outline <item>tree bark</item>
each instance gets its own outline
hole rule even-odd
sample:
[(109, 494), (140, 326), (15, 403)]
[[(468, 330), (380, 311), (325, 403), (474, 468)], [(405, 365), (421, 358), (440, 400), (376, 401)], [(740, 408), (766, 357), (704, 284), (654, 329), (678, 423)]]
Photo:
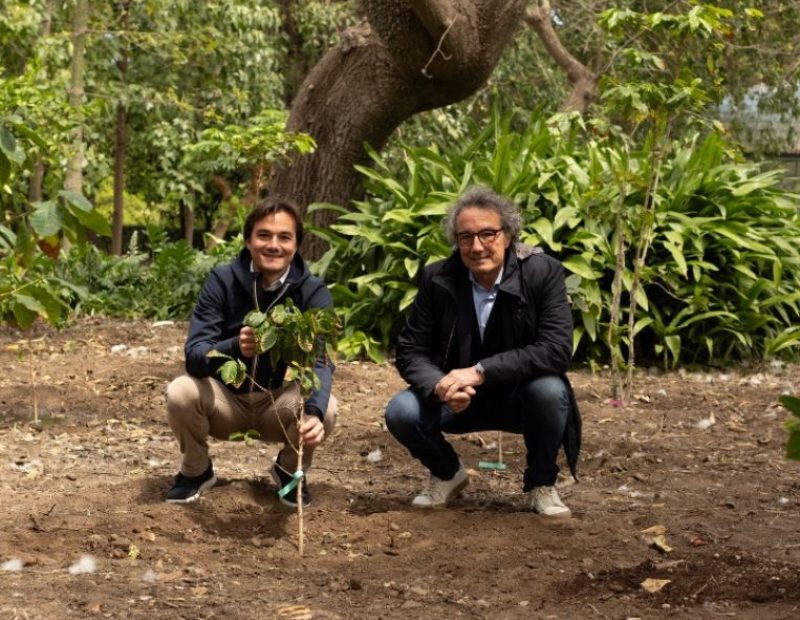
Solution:
[(182, 229), (184, 241), (191, 247), (193, 247), (195, 223), (195, 212), (193, 208), (181, 202), (180, 208)]
[[(367, 19), (363, 23), (344, 32), (340, 43), (326, 53), (306, 78), (293, 102), (288, 125), (289, 130), (308, 132), (317, 142), (316, 152), (275, 169), (269, 185), (270, 193), (294, 200), (304, 208), (312, 202), (329, 202), (346, 205), (358, 189), (360, 176), (353, 166), (370, 162), (363, 145), (380, 150), (395, 129), (404, 121), (415, 114), (459, 101), (476, 92), (485, 82), (521, 23), (526, 3), (521, 0), (364, 0), (360, 5)], [(311, 258), (319, 256), (323, 248), (315, 245), (310, 235), (304, 243), (304, 254)], [(331, 221), (317, 216), (314, 224), (324, 226)]]
[(582, 115), (586, 113), (589, 105), (597, 96), (597, 86), (598, 76), (577, 59), (571, 53), (562, 43), (558, 34), (553, 26), (551, 16), (551, 8), (549, 0), (541, 0), (538, 7), (527, 10), (525, 18), (526, 23), (535, 31), (547, 51), (553, 59), (566, 73), (569, 81), (573, 87), (567, 99), (562, 106), (562, 111), (577, 111)]
[(127, 110), (124, 104), (120, 102), (116, 108), (115, 142), (114, 159), (113, 204), (112, 227), (112, 236), (111, 253), (116, 256), (121, 256), (123, 243), (124, 215), (124, 174), (126, 151)]
[[(116, 109), (113, 198), (112, 235), (111, 253), (119, 257), (122, 253), (124, 221), (124, 191), (125, 185), (124, 176), (125, 170), (127, 131), (127, 109), (123, 101), (118, 101)], [(117, 62), (119, 72), (122, 85), (126, 83), (128, 66), (128, 52), (127, 45), (122, 45), (120, 51), (121, 55)], [(128, 29), (129, 0), (119, 1), (120, 20), (120, 28), (123, 33)]]
[[(29, 187), (29, 201), (36, 202), (42, 201), (43, 197), (43, 183), (45, 175), (45, 167), (40, 157), (34, 162)], [(54, 0), (48, 0), (44, 3), (43, 10), (42, 23), (40, 32), (43, 40), (50, 36), (52, 27), (52, 17)]]
[(85, 42), (88, 25), (88, 0), (76, 0), (73, 18), (72, 38), (73, 52), (71, 62), (71, 72), (69, 94), (69, 105), (78, 111), (78, 122), (72, 133), (72, 152), (68, 161), (67, 170), (64, 185), (66, 189), (81, 194), (82, 190), (82, 169), (84, 164), (83, 121), (82, 107), (84, 92), (85, 68)]

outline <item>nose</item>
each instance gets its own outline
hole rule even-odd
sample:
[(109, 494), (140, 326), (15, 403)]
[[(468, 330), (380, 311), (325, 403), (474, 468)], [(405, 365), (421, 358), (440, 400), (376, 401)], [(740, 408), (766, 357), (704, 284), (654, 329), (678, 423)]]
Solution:
[(483, 250), (484, 246), (484, 245), (481, 241), (478, 235), (473, 235), (469, 246), (471, 250), (475, 250), (476, 248), (475, 247), (477, 243), (477, 248), (479, 251)]

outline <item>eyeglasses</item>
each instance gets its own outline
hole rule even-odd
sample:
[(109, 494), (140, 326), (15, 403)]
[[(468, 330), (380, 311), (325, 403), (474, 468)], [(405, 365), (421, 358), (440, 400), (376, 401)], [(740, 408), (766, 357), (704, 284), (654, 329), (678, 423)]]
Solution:
[(459, 246), (467, 248), (472, 246), (476, 236), (483, 246), (489, 245), (495, 241), (497, 237), (502, 231), (502, 229), (484, 229), (476, 233), (465, 232), (456, 234), (456, 239)]

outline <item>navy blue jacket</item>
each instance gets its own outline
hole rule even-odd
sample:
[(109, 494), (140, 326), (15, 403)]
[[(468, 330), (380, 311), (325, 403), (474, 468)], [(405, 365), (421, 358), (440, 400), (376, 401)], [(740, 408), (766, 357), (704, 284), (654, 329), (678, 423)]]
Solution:
[[(323, 282), (311, 274), (306, 264), (298, 253), (294, 257), (286, 281), (276, 294), (265, 293), (262, 288), (260, 272), (250, 272), (251, 259), (249, 251), (245, 248), (237, 259), (214, 269), (205, 282), (190, 320), (189, 332), (185, 347), (186, 370), (193, 377), (219, 379), (217, 371), (226, 360), (219, 358), (208, 358), (207, 353), (213, 349), (244, 361), (251, 376), (255, 358), (249, 360), (243, 357), (238, 344), (239, 334), (245, 315), (256, 308), (263, 312), (289, 298), (303, 311), (313, 308), (324, 308), (332, 306), (331, 294)], [(328, 407), (334, 366), (331, 361), (321, 357), (315, 364), (314, 370), (321, 382), (320, 388), (313, 392), (305, 402), (305, 411), (323, 419)], [(258, 385), (271, 390), (282, 386), (287, 366), (281, 360), (273, 370), (267, 353), (257, 357), (255, 381)], [(247, 380), (238, 388), (226, 385), (233, 393), (245, 393), (260, 389)]]
[(480, 392), (518, 383), (544, 375), (559, 375), (565, 380), (570, 396), (570, 411), (563, 441), (568, 463), (574, 477), (581, 443), (581, 419), (573, 391), (565, 374), (571, 361), (573, 324), (565, 286), (564, 269), (557, 260), (544, 254), (540, 249), (518, 243), (511, 246), (507, 254), (497, 300), (490, 321), (493, 353), (486, 357), (475, 357), (473, 334), (474, 309), (468, 271), (457, 250), (447, 259), (431, 264), (424, 269), (415, 301), (407, 321), (398, 338), (396, 365), (401, 375), (424, 400), (436, 400), (434, 389), (439, 380), (451, 369), (469, 367), (479, 360), (484, 369), (485, 382), (475, 389)]

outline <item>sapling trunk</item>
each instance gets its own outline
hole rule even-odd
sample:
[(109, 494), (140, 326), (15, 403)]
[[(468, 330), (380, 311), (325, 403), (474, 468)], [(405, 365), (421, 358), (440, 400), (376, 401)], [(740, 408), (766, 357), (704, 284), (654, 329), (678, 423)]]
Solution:
[[(298, 534), (298, 551), (300, 556), (303, 556), (304, 550), (304, 533), (303, 504), (302, 495), (305, 473), (304, 471), (302, 476), (298, 478), (297, 489), (297, 496)], [(299, 429), (303, 421), (303, 414), (301, 409), (298, 416), (298, 446), (297, 451), (298, 457), (297, 466), (297, 471), (303, 471), (303, 441), (299, 434)]]

